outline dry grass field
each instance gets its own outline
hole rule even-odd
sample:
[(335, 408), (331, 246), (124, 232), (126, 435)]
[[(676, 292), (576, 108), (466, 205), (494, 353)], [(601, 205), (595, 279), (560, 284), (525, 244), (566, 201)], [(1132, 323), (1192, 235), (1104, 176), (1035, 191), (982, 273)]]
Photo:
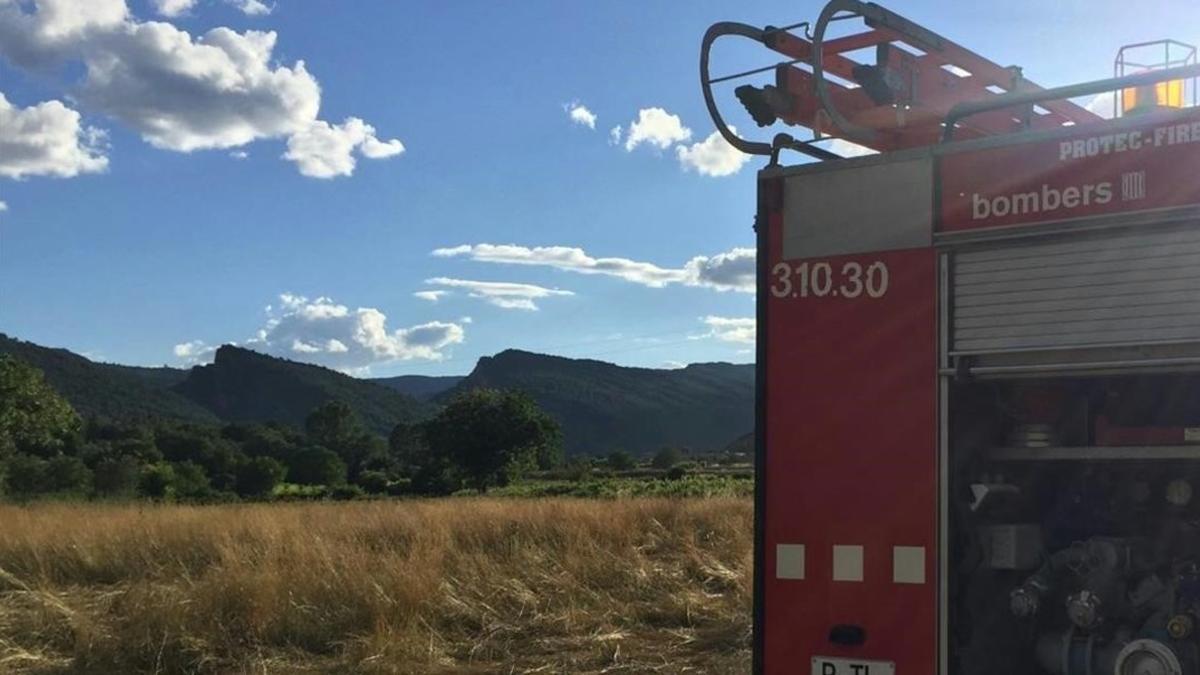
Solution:
[(525, 500), (457, 498), (425, 501), (296, 504), (195, 507), (79, 504), (0, 506), (0, 673), (678, 673), (741, 673), (749, 670), (752, 503), (746, 499)]

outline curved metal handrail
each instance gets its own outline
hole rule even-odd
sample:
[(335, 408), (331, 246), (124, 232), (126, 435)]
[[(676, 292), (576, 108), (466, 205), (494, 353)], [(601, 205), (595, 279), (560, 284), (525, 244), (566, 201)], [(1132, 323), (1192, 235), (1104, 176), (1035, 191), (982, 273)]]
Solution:
[(710, 26), (702, 39), (700, 61), (700, 74), (702, 89), (706, 107), (715, 126), (724, 139), (742, 153), (769, 156), (773, 165), (777, 162), (779, 152), (784, 148), (791, 149), (821, 160), (842, 159), (840, 155), (805, 142), (798, 141), (788, 134), (782, 133), (776, 135), (772, 143), (749, 141), (738, 136), (725, 122), (717, 107), (712, 89), (712, 83), (730, 78), (711, 79), (709, 75), (710, 49), (718, 38), (728, 36), (738, 36), (754, 40), (764, 44), (769, 35), (779, 29), (760, 29), (746, 24), (734, 22), (720, 22)]
[(718, 38), (726, 36), (741, 36), (761, 43), (766, 31), (746, 24), (734, 22), (719, 22), (711, 26), (706, 32), (702, 40), (700, 60), (700, 71), (702, 88), (706, 107), (718, 131), (732, 146), (745, 153), (770, 156), (776, 151), (770, 143), (748, 141), (736, 135), (726, 124), (717, 107), (712, 90), (712, 83), (709, 74), (709, 58), (712, 45)]
[(826, 29), (831, 21), (835, 20), (836, 15), (844, 12), (859, 16), (865, 16), (871, 3), (864, 3), (859, 0), (831, 0), (823, 9), (813, 29), (812, 46), (810, 59), (814, 90), (822, 108), (832, 122), (846, 140), (869, 143), (879, 138), (878, 132), (869, 128), (856, 125), (842, 115), (833, 103), (824, 74), (824, 41)]

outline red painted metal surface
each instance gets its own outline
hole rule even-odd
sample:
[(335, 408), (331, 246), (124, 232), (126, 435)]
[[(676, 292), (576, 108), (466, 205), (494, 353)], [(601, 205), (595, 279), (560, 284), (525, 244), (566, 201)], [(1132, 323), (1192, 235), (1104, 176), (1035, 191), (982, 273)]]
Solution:
[(1200, 204), (1200, 183), (1186, 167), (1200, 166), (1200, 109), (1185, 115), (1160, 114), (1148, 115), (1138, 126), (1081, 129), (1078, 133), (1050, 140), (1035, 141), (945, 155), (940, 160), (941, 194), (941, 230), (948, 231), (1032, 224), (1117, 213), (1126, 213)]
[[(822, 49), (825, 71), (843, 81), (854, 82), (854, 69), (861, 63), (845, 55), (865, 47), (876, 46), (877, 62), (884, 63), (896, 81), (906, 83), (893, 104), (875, 104), (859, 88), (847, 87), (833, 80), (827, 83), (834, 106), (852, 123), (880, 132), (878, 139), (862, 143), (881, 152), (928, 145), (936, 141), (942, 132), (941, 122), (954, 105), (965, 101), (982, 100), (1007, 91), (1038, 91), (1042, 88), (1016, 73), (943, 38), (939, 46), (909, 45), (932, 51), (916, 56), (893, 45), (912, 42), (896, 32), (883, 27), (826, 41)], [(1101, 121), (1097, 115), (1069, 101), (1047, 101), (1039, 114), (1031, 109), (997, 111), (979, 115), (965, 121), (958, 137), (967, 138), (1008, 133), (1021, 130), (1058, 127), (1068, 122), (1082, 124)], [(808, 72), (790, 65), (779, 66), (776, 85), (791, 95), (792, 109), (781, 116), (786, 123), (836, 137), (842, 134), (828, 123), (828, 115), (823, 116)], [(784, 31), (772, 35), (766, 46), (790, 58), (811, 63), (813, 43)], [(944, 67), (957, 70), (957, 75)]]
[[(845, 291), (820, 297), (775, 297), (768, 291), (766, 381), (766, 488), (764, 522), (763, 664), (765, 673), (808, 673), (813, 655), (896, 662), (896, 673), (935, 673), (937, 641), (936, 260), (933, 248), (823, 258), (834, 269), (833, 289), (848, 287), (841, 271), (847, 262), (887, 265), (888, 289), (881, 297), (845, 297)], [(925, 548), (924, 584), (900, 584), (893, 582), (893, 545)], [(864, 553), (863, 581), (832, 581), (832, 546), (862, 545)], [(802, 544), (806, 547), (805, 579), (777, 579), (775, 553), (778, 544)], [(837, 624), (856, 624), (866, 629), (865, 645), (840, 647), (829, 642), (830, 628)], [(779, 264), (781, 216), (769, 217), (771, 265)]]
[(1146, 427), (1126, 427), (1114, 423), (1104, 416), (1098, 416), (1095, 425), (1095, 446), (1150, 446), (1155, 445), (1178, 446), (1196, 443), (1187, 427), (1180, 426)]

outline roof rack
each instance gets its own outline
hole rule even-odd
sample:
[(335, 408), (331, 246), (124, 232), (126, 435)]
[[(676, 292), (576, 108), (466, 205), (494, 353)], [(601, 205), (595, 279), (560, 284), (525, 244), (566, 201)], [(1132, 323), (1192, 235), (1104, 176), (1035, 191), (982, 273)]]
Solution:
[[(1003, 67), (875, 3), (858, 0), (831, 0), (811, 27), (807, 22), (783, 27), (757, 28), (743, 23), (723, 22), (712, 25), (702, 40), (700, 65), (702, 88), (709, 113), (722, 136), (743, 152), (777, 157), (780, 149), (792, 149), (819, 159), (831, 159), (839, 156), (812, 143), (828, 138), (840, 138), (880, 152), (934, 144), (956, 132), (960, 137), (971, 138), (1102, 121), (1102, 117), (1066, 99), (1074, 95), (1069, 88), (1046, 90), (1026, 79), (1019, 67)], [(715, 102), (712, 85), (774, 70), (775, 84), (762, 87), (742, 84), (734, 92), (758, 125), (764, 127), (779, 121), (811, 130), (813, 139), (801, 142), (786, 134), (778, 134), (772, 143), (749, 141), (737, 135), (723, 120)], [(740, 37), (758, 42), (789, 59), (764, 68), (713, 78), (708, 71), (712, 45), (722, 37)], [(832, 22), (861, 19), (868, 30), (836, 38), (825, 37)], [(874, 47), (875, 63), (861, 63), (847, 54)], [(791, 31), (802, 28), (803, 37)], [(947, 119), (957, 109), (955, 120)]]

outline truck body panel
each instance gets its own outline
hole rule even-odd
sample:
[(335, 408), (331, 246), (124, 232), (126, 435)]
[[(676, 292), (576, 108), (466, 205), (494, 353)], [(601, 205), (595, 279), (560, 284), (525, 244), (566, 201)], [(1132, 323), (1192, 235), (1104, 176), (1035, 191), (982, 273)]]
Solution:
[[(1177, 599), (1190, 582), (1179, 571), (1194, 561), (1200, 581), (1200, 553), (1181, 543), (1200, 539), (1183, 520), (1179, 481), (1200, 474), (1200, 227), (1200, 113), (1189, 111), (1126, 118), (1086, 128), (1030, 132), (843, 161), (762, 170), (759, 181), (759, 391), (756, 622), (756, 672), (776, 673), (884, 662), (902, 674), (1074, 673), (1070, 662), (1095, 657), (1097, 673), (1148, 659), (1190, 675), (1200, 672), (1200, 652), (1191, 641), (1162, 638), (1166, 629), (1142, 615), (1200, 612), (1200, 595), (1194, 609), (1130, 595), (1133, 588), (1160, 582)], [(1162, 558), (1090, 576), (1051, 565), (1084, 549)], [(1034, 614), (1023, 616), (1019, 595), (1044, 578), (1052, 580)], [(1082, 617), (1100, 597), (1107, 598), (1102, 622), (1089, 626)]]

